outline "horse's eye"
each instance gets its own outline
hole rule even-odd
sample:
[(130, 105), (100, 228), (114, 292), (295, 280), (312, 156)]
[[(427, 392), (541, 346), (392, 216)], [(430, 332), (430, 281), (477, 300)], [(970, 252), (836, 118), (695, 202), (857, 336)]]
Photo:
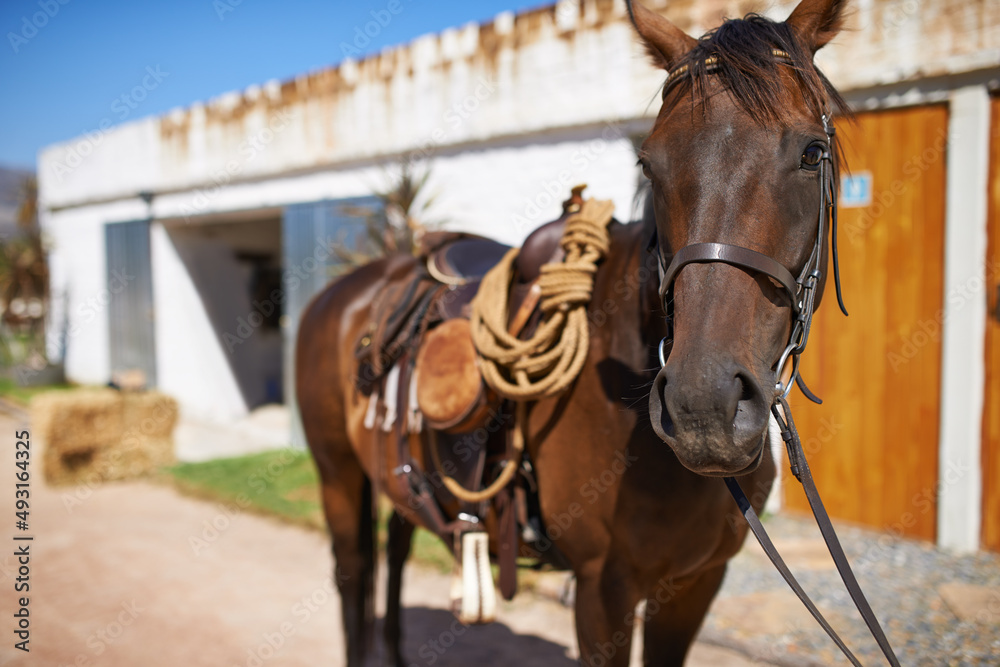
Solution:
[(642, 172), (647, 179), (652, 180), (652, 173), (649, 167), (647, 160), (644, 158), (640, 158), (638, 162), (639, 166), (641, 166)]
[(803, 152), (801, 159), (801, 168), (809, 170), (816, 170), (822, 159), (825, 151), (824, 147), (818, 144), (812, 144)]

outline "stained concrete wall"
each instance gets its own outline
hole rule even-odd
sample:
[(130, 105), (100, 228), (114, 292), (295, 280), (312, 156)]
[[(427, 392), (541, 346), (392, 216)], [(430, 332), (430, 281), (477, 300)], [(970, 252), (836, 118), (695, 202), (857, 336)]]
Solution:
[[(42, 205), (51, 208), (132, 195), (142, 190), (165, 192), (200, 188), (339, 165), (430, 147), (474, 145), (486, 141), (577, 126), (651, 116), (656, 113), (655, 92), (664, 75), (649, 66), (634, 36), (621, 0), (566, 0), (552, 6), (429, 35), (357, 62), (352, 61), (282, 82), (272, 81), (183, 109), (49, 147), (41, 153), (39, 171)], [(846, 31), (819, 55), (820, 63), (837, 87), (847, 90), (993, 67), (1000, 65), (1000, 4), (993, 0), (860, 0), (854, 4)], [(757, 10), (782, 20), (794, 5), (734, 0), (675, 0), (663, 12), (689, 33), (698, 35), (724, 18)]]

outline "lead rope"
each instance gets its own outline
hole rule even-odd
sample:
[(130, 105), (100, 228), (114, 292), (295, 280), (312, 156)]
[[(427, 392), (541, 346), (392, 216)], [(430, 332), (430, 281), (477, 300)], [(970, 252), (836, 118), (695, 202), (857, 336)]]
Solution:
[[(855, 605), (889, 663), (893, 667), (899, 667), (900, 664), (855, 576), (814, 483), (788, 403), (784, 397), (778, 396), (772, 408), (772, 413), (780, 428), (782, 437), (787, 447), (791, 471), (802, 485), (818, 526), (826, 542), (828, 550)], [(758, 541), (775, 567), (817, 621), (855, 667), (862, 667), (860, 663), (812, 602), (789, 569), (774, 546), (755, 511), (737, 481), (732, 477), (725, 477), (725, 483)]]

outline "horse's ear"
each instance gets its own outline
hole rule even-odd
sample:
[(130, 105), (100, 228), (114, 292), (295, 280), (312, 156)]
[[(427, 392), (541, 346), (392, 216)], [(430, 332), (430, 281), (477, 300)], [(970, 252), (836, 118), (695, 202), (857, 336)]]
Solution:
[(632, 23), (643, 40), (647, 50), (655, 65), (668, 70), (689, 51), (695, 47), (697, 43), (695, 39), (689, 36), (664, 17), (648, 9), (641, 4), (632, 0), (628, 0), (627, 5)]
[(833, 39), (841, 30), (844, 19), (844, 9), (847, 4), (847, 0), (802, 0), (785, 22), (791, 27), (803, 44), (814, 53)]

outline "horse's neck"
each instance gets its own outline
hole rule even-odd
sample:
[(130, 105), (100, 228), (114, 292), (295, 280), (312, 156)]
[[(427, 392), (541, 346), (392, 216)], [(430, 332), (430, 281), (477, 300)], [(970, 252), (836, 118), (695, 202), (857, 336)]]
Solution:
[(632, 223), (613, 226), (611, 230), (611, 244), (603, 266), (607, 274), (596, 284), (591, 310), (591, 323), (596, 326), (615, 326), (616, 337), (623, 335), (635, 338), (635, 344), (647, 349), (651, 346), (655, 347), (666, 333), (666, 329), (658, 296), (659, 276), (655, 249), (650, 249), (650, 242), (655, 232), (655, 223), (650, 218)]

